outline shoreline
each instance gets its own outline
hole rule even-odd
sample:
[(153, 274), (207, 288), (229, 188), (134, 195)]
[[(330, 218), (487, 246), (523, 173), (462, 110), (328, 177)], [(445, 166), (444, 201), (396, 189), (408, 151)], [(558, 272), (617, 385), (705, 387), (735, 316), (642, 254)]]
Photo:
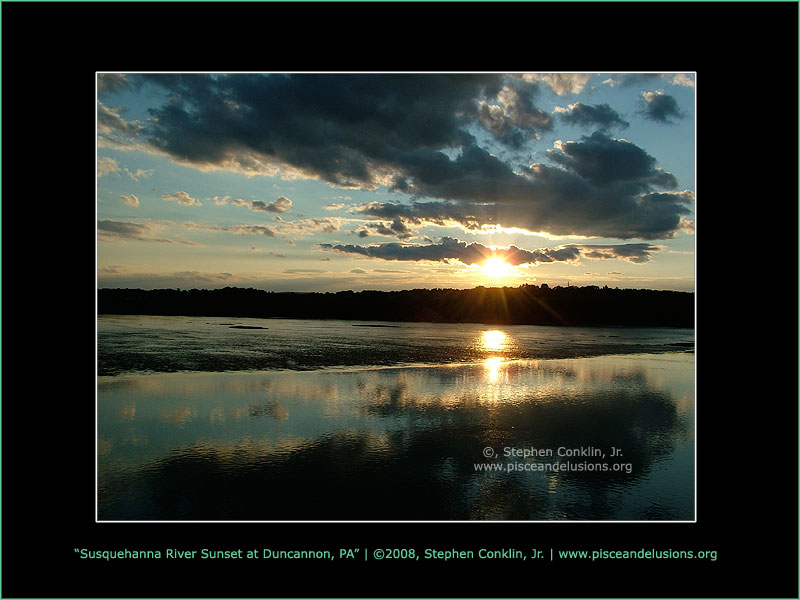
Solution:
[(485, 367), (487, 362), (499, 358), (499, 364), (506, 366), (522, 366), (535, 362), (543, 362), (597, 360), (613, 358), (620, 359), (639, 359), (647, 357), (694, 356), (694, 350), (677, 349), (655, 352), (614, 353), (581, 356), (530, 358), (519, 358), (488, 357), (482, 360), (474, 361), (437, 363), (422, 362), (412, 363), (401, 363), (389, 365), (374, 364), (366, 365), (332, 365), (315, 368), (301, 369), (280, 368), (260, 369), (219, 370), (215, 371), (200, 370), (152, 371), (128, 371), (111, 375), (95, 375), (98, 382), (117, 380), (123, 378), (138, 378), (162, 376), (219, 375), (264, 375), (294, 373), (351, 373), (396, 370), (416, 370), (442, 368), (449, 369)]

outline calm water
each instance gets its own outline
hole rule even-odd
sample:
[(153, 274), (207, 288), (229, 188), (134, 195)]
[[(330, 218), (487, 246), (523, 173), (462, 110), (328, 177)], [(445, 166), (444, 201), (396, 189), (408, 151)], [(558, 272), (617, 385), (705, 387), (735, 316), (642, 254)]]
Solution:
[(99, 317), (98, 322), (98, 516), (100, 520), (688, 520), (694, 519), (694, 362), (692, 330), (407, 324), (381, 328), (354, 322), (153, 317)]

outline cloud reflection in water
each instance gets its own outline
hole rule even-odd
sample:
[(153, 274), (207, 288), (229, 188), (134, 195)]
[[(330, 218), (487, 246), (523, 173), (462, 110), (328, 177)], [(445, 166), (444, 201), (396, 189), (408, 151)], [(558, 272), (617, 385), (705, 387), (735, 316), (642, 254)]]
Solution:
[[(480, 363), (454, 366), (255, 373), (207, 373), (101, 378), (99, 389), (99, 519), (220, 520), (385, 520), (562, 519), (689, 520), (693, 518), (693, 355), (643, 356), (566, 360), (515, 361), (493, 356)], [(523, 459), (503, 457), (503, 448), (621, 448), (633, 472), (477, 472), (476, 463), (509, 463)], [(488, 462), (481, 453), (488, 446), (500, 456)], [(136, 401), (136, 413), (120, 410)]]

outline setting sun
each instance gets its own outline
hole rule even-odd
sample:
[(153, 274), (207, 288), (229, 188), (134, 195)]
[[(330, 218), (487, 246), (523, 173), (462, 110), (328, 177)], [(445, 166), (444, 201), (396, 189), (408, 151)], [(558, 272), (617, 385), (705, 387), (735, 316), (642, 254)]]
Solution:
[(491, 277), (499, 278), (508, 275), (511, 271), (512, 267), (501, 258), (496, 256), (488, 259), (483, 263), (482, 269), (485, 274)]

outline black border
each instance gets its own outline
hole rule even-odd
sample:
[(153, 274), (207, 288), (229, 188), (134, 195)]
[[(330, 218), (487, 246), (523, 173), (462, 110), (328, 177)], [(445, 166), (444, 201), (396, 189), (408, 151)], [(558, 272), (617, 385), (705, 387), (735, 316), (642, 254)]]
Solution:
[[(796, 3), (51, 3), (3, 2), (2, 7), (3, 244), (2, 513), (2, 596), (6, 598), (147, 597), (574, 597), (774, 597), (797, 598), (797, 422), (797, 162), (798, 7)], [(697, 71), (698, 311), (698, 522), (694, 524), (101, 524), (94, 523), (94, 170), (95, 70), (533, 71), (608, 70), (610, 65), (621, 71), (680, 70)], [(517, 544), (564, 548), (661, 548), (717, 550), (717, 561), (564, 563), (500, 567), (471, 562), (425, 563), (193, 563), (80, 561), (73, 548), (259, 547), (505, 547)]]

